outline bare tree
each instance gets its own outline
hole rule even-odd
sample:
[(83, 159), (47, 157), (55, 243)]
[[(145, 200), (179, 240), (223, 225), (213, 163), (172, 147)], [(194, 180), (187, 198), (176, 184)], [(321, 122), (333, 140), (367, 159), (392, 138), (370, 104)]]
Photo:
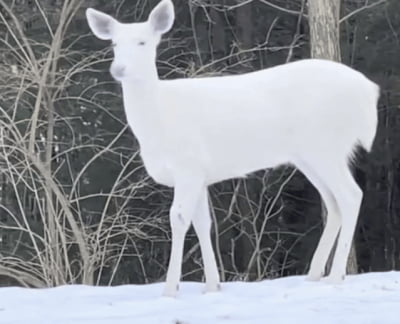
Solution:
[[(311, 57), (331, 60), (336, 61), (341, 61), (340, 42), (340, 10), (341, 0), (309, 0), (308, 3), (311, 51)], [(347, 268), (347, 272), (352, 274), (357, 273), (357, 259), (354, 245), (353, 243), (350, 253)], [(326, 217), (326, 210), (323, 203), (321, 207), (322, 211), (323, 222), (325, 225)]]
[(309, 14), (310, 35), (311, 47), (311, 57), (327, 59), (337, 61), (341, 61), (340, 46), (340, 32), (339, 28), (340, 10), (340, 6), (341, 0), (308, 0)]

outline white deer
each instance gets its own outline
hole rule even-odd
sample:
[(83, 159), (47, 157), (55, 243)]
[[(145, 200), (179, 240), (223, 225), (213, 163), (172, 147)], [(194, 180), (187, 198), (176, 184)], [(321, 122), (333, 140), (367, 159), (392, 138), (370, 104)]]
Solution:
[(340, 232), (331, 270), (326, 281), (337, 283), (344, 280), (347, 261), (362, 198), (362, 192), (353, 179), (349, 165), (353, 153), (358, 144), (370, 151), (376, 133), (379, 87), (360, 73), (342, 64), (322, 60), (308, 59), (242, 75), (170, 80), (160, 80), (156, 69), (156, 50), (162, 35), (170, 30), (175, 19), (172, 0), (162, 0), (153, 10), (146, 22), (128, 24), (119, 22), (110, 16), (90, 8), (86, 12), (88, 23), (93, 33), (102, 40), (111, 40), (113, 44), (114, 58), (110, 69), (112, 76), (122, 84), (124, 106), (128, 122), (140, 144), (141, 154), (146, 170), (156, 182), (174, 188), (174, 197), (170, 212), (170, 222), (172, 233), (172, 245), (164, 295), (175, 296), (179, 286), (184, 240), (188, 228), (192, 223), (198, 237), (203, 258), (207, 292), (220, 290), (219, 274), (210, 236), (211, 222), (208, 201), (208, 186), (227, 179), (242, 177), (254, 171), (288, 163), (297, 167), (319, 191), (328, 211), (326, 225), (312, 260), (308, 276), (312, 280), (319, 280), (323, 275), (328, 257)]

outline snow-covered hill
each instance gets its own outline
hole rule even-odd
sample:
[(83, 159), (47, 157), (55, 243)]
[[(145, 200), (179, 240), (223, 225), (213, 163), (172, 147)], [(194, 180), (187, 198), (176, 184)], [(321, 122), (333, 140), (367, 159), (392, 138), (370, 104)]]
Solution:
[(250, 283), (238, 282), (224, 283), (221, 293), (202, 294), (202, 284), (185, 282), (181, 286), (179, 296), (175, 299), (161, 297), (163, 284), (156, 284), (140, 286), (131, 285), (114, 287), (65, 286), (48, 289), (0, 288), (0, 324), (63, 324), (67, 323), (80, 324), (191, 324), (239, 323), (258, 324), (302, 323), (363, 324), (400, 324), (400, 272), (386, 272), (349, 276), (343, 284), (334, 286), (321, 282), (307, 282), (304, 277), (293, 277)]

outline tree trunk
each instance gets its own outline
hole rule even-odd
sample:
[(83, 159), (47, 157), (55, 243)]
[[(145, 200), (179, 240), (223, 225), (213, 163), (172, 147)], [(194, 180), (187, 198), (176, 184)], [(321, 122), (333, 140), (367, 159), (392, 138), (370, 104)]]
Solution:
[(308, 3), (311, 50), (311, 57), (327, 59), (337, 61), (341, 61), (340, 48), (339, 16), (340, 14), (340, 0), (309, 0)]
[(252, 4), (250, 3), (239, 7), (236, 11), (236, 23), (239, 41), (241, 49), (248, 49), (252, 47), (254, 42), (253, 41), (253, 31), (254, 25), (252, 15)]
[[(309, 0), (308, 3), (311, 51), (311, 57), (331, 60), (341, 62), (340, 43), (340, 30), (339, 26), (340, 10), (340, 6), (341, 0)], [(358, 272), (357, 269), (357, 259), (354, 244), (352, 244), (347, 266), (347, 273), (353, 274)], [(322, 212), (323, 223), (326, 224), (326, 209), (322, 202), (321, 208)], [(328, 263), (328, 268), (330, 268), (331, 258)]]

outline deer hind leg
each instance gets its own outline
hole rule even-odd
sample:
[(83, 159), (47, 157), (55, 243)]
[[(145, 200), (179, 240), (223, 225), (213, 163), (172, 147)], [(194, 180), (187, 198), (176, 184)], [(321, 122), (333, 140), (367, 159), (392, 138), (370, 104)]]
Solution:
[(198, 237), (202, 256), (203, 260), (205, 277), (206, 281), (205, 292), (211, 292), (220, 290), (220, 282), (218, 270), (210, 234), (212, 222), (211, 221), (208, 199), (207, 188), (202, 191), (201, 197), (194, 216), (193, 221), (193, 225), (196, 233)]
[(313, 168), (311, 165), (304, 161), (299, 159), (296, 163), (296, 165), (300, 170), (320, 193), (321, 198), (324, 203), (327, 210), (327, 217), (325, 227), (316, 250), (313, 256), (307, 278), (307, 280), (316, 281), (321, 279), (325, 272), (325, 269), (328, 258), (334, 246), (334, 244), (339, 232), (341, 224), (341, 219), (337, 203), (334, 196), (323, 180)]
[(187, 232), (189, 228), (197, 206), (200, 200), (201, 194), (205, 187), (201, 177), (197, 177), (192, 173), (185, 174), (181, 174), (178, 179), (175, 180), (174, 193), (174, 197), (170, 211), (170, 221), (172, 236), (172, 245), (165, 286), (163, 294), (164, 296), (175, 297), (177, 293), (181, 276), (184, 241)]
[(332, 186), (331, 186), (335, 193), (335, 197), (342, 217), (342, 225), (330, 273), (326, 281), (333, 283), (338, 283), (343, 281), (345, 277), (348, 258), (357, 222), (363, 194), (354, 179), (347, 164), (344, 164), (335, 172), (337, 179), (332, 175)]
[[(346, 272), (346, 266), (357, 221), (362, 198), (362, 192), (356, 183), (351, 173), (348, 164), (344, 158), (340, 163), (332, 159), (328, 161), (320, 161), (312, 164), (312, 172), (320, 179), (322, 184), (325, 184), (326, 191), (330, 192), (333, 199), (323, 198), (327, 204), (328, 214), (326, 227), (323, 234), (324, 238), (325, 231), (329, 242), (333, 246), (339, 227), (340, 231), (338, 241), (330, 273), (326, 281), (336, 283), (344, 280)], [(315, 262), (318, 263), (318, 258), (326, 262), (330, 251), (325, 250), (323, 246), (318, 246), (314, 258), (318, 257)], [(337, 220), (331, 219), (334, 214), (339, 215), (339, 222), (340, 226), (337, 225)], [(328, 201), (332, 200), (330, 204), (336, 207), (329, 210)], [(318, 188), (322, 194), (324, 190), (321, 184)], [(320, 254), (325, 253), (325, 255)]]

